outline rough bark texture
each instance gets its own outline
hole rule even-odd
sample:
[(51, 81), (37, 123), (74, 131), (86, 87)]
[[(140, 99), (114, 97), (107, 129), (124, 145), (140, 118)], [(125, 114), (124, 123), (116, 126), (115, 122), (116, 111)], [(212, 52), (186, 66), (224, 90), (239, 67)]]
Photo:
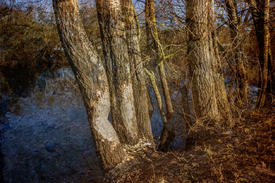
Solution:
[(214, 11), (215, 13), (214, 6), (214, 0), (210, 0), (210, 6), (211, 8), (209, 12), (209, 24), (210, 24), (212, 28), (211, 33), (213, 33), (209, 35), (210, 45), (210, 50), (212, 58), (211, 60), (213, 72), (214, 73), (215, 91), (218, 107), (218, 109), (224, 122), (232, 122), (232, 114), (227, 96), (227, 93), (225, 89), (225, 85), (223, 73), (219, 54), (217, 40), (217, 33), (215, 25), (215, 18)]
[(124, 30), (125, 26), (123, 20), (123, 16), (121, 8), (120, 0), (96, 0), (97, 11), (98, 13), (98, 18), (103, 46), (103, 51), (105, 59), (105, 62), (110, 91), (111, 101), (112, 121), (116, 131), (118, 132), (121, 142), (133, 145), (138, 142), (138, 131), (132, 84), (130, 72), (130, 65), (126, 40), (126, 35)]
[(74, 73), (77, 82), (79, 86), (86, 109), (96, 151), (102, 170), (107, 171), (114, 167), (123, 161), (124, 153), (118, 137), (114, 129), (108, 119), (108, 115), (110, 111), (110, 101), (109, 90), (106, 73), (103, 65), (90, 42), (84, 30), (81, 18), (80, 18), (78, 2), (77, 0), (53, 0), (53, 5), (57, 23), (60, 38), (68, 60)]
[(192, 86), (192, 95), (194, 102), (194, 106), (195, 114), (197, 118), (208, 118), (213, 120), (220, 121), (221, 117), (221, 111), (225, 110), (226, 112), (230, 112), (228, 108), (229, 106), (226, 98), (225, 100), (226, 94), (223, 77), (221, 70), (221, 67), (219, 61), (216, 57), (217, 55), (213, 46), (213, 39), (212, 35), (213, 27), (214, 23), (213, 18), (214, 5), (212, 0), (201, 0), (195, 1), (187, 0), (186, 20), (188, 29), (188, 53), (189, 73)]
[(269, 53), (270, 47), (269, 49), (270, 44), (269, 21), (269, 7), (270, 1), (268, 0), (256, 0), (249, 0), (249, 7), (252, 14), (258, 43), (259, 55), (259, 60), (261, 68), (259, 73), (260, 77), (260, 89), (258, 94), (257, 107), (263, 107), (266, 103), (267, 101), (271, 100), (272, 97), (271, 97), (270, 93), (272, 93), (272, 81), (274, 78), (272, 77), (273, 65), (273, 61), (270, 59), (272, 58), (270, 52)]
[(232, 57), (233, 56), (235, 60), (238, 82), (239, 95), (236, 102), (238, 106), (242, 108), (247, 100), (248, 85), (247, 78), (246, 70), (244, 66), (243, 59), (242, 48), (240, 30), (238, 20), (237, 11), (234, 5), (233, 0), (227, 0), (225, 1), (226, 5), (226, 8), (228, 16), (231, 38), (233, 42), (232, 45), (233, 53)]
[(131, 75), (133, 86), (135, 106), (138, 127), (139, 129), (139, 136), (148, 139), (152, 142), (153, 138), (150, 120), (148, 95), (145, 79), (146, 78), (143, 67), (143, 62), (142, 64), (140, 49), (138, 35), (134, 14), (134, 7), (131, 0), (121, 0), (122, 10), (123, 8), (125, 26), (127, 46), (128, 46), (128, 51), (131, 69)]

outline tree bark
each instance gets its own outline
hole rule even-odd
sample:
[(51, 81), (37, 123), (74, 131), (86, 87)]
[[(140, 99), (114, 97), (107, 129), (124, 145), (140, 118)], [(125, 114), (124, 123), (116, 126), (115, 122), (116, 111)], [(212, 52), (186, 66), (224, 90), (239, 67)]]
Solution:
[(186, 83), (185, 83), (182, 88), (181, 90), (182, 96), (183, 112), (185, 127), (184, 132), (188, 131), (187, 130), (187, 125), (189, 128), (193, 125), (192, 124), (191, 112), (188, 98), (188, 89)]
[(214, 2), (211, 0), (200, 0), (196, 1), (188, 0), (187, 2), (186, 19), (188, 34), (188, 50), (189, 76), (191, 81), (192, 87), (192, 95), (194, 102), (194, 106), (195, 114), (197, 118), (204, 118), (213, 120), (220, 121), (222, 116), (221, 111), (229, 112), (228, 116), (231, 114), (229, 110), (229, 104), (226, 98), (226, 94), (223, 77), (221, 70), (221, 67), (213, 46), (213, 38), (212, 34), (214, 23), (213, 19), (214, 9)]
[(272, 94), (272, 87), (274, 79), (272, 74), (273, 70), (273, 61), (269, 49), (270, 51), (270, 44), (269, 21), (269, 7), (270, 1), (268, 0), (249, 0), (249, 6), (253, 19), (258, 43), (259, 55), (259, 60), (261, 68), (260, 69), (259, 73), (260, 79), (259, 81), (260, 89), (258, 93), (258, 98), (256, 106), (257, 107), (259, 108), (264, 106), (265, 105), (267, 101), (271, 100), (272, 98), (270, 94)]
[(224, 122), (232, 122), (232, 114), (230, 106), (225, 88), (225, 83), (222, 69), (220, 57), (218, 49), (217, 38), (217, 33), (215, 25), (216, 18), (215, 20), (214, 0), (210, 0), (210, 3), (211, 11), (209, 11), (209, 24), (210, 24), (212, 28), (211, 33), (213, 33), (209, 35), (210, 43), (210, 50), (212, 57), (211, 62), (214, 75), (215, 87), (215, 92), (219, 111)]
[(144, 72), (143, 63), (142, 64), (140, 49), (138, 35), (134, 14), (134, 7), (131, 0), (121, 0), (122, 10), (123, 8), (125, 26), (126, 36), (126, 40), (128, 48), (128, 53), (130, 62), (131, 70), (131, 80), (132, 78), (134, 96), (136, 116), (137, 118), (137, 122), (139, 130), (139, 136), (144, 137), (149, 140), (153, 142), (153, 137), (151, 127), (149, 109), (148, 93), (145, 80), (146, 77)]
[(87, 113), (91, 131), (96, 151), (102, 170), (106, 172), (122, 162), (124, 155), (125, 155), (118, 137), (114, 129), (108, 120), (108, 116), (110, 109), (110, 103), (109, 88), (106, 73), (103, 65), (90, 41), (89, 41), (84, 29), (81, 18), (80, 19), (78, 0), (53, 0), (53, 5), (59, 34), (61, 42), (68, 60), (73, 71), (77, 82), (79, 86)]
[(241, 52), (242, 51), (241, 38), (239, 24), (238, 20), (237, 11), (233, 2), (233, 0), (226, 0), (225, 2), (226, 6), (226, 10), (228, 15), (231, 38), (233, 42), (232, 44), (233, 50), (233, 56), (235, 60), (237, 74), (238, 82), (239, 95), (236, 102), (239, 107), (243, 108), (247, 99), (248, 86), (246, 70), (244, 66), (243, 59), (244, 59)]
[[(172, 116), (174, 112), (170, 95), (168, 84), (166, 78), (164, 66), (163, 61), (158, 65), (158, 67), (159, 71), (161, 80), (162, 88), (164, 92), (165, 102), (167, 111), (166, 116), (163, 120), (164, 127), (162, 132), (160, 145), (160, 149), (165, 150), (167, 149), (170, 143), (174, 140), (175, 134), (174, 130), (171, 128), (171, 124)], [(145, 5), (146, 19), (147, 45), (151, 44), (152, 47), (153, 45), (153, 50), (155, 50), (155, 55), (153, 56), (157, 58), (157, 60), (162, 57), (160, 55), (161, 51), (160, 46), (159, 47), (160, 41), (158, 35), (156, 24), (155, 15), (154, 0), (146, 0)], [(160, 111), (162, 115), (163, 115), (164, 109), (162, 107), (162, 103), (158, 103), (159, 105), (159, 109), (163, 111)], [(152, 80), (154, 74), (150, 76), (152, 82)], [(150, 64), (154, 67), (155, 65), (154, 63)], [(156, 95), (157, 97), (156, 89), (154, 89)], [(167, 139), (166, 138), (167, 134), (169, 135)]]
[(96, 3), (98, 15), (98, 20), (100, 28), (101, 36), (103, 44), (103, 53), (105, 58), (105, 62), (110, 91), (111, 101), (112, 121), (122, 143), (125, 143), (133, 145), (138, 142), (138, 129), (136, 115), (133, 87), (131, 79), (130, 70), (130, 63), (128, 55), (128, 51), (126, 39), (125, 29), (125, 25), (123, 21), (123, 16), (121, 8), (120, 0), (96, 0)]

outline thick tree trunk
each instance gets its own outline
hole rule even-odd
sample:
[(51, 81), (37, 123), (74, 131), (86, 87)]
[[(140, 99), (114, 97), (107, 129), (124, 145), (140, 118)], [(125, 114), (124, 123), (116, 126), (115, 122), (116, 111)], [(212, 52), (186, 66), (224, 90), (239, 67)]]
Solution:
[(125, 27), (123, 20), (123, 16), (121, 8), (120, 0), (96, 0), (97, 11), (98, 13), (98, 18), (103, 46), (103, 50), (109, 84), (111, 100), (112, 121), (116, 131), (118, 132), (121, 142), (133, 145), (138, 142), (138, 131), (134, 99), (132, 82), (130, 72), (130, 64), (128, 54), (127, 44), (126, 40)]
[(241, 50), (242, 45), (241, 44), (241, 36), (239, 30), (239, 26), (237, 12), (233, 2), (233, 0), (227, 0), (225, 1), (226, 5), (226, 9), (228, 14), (231, 38), (233, 42), (232, 46), (233, 50), (233, 56), (235, 60), (237, 74), (238, 82), (239, 95), (236, 102), (238, 106), (242, 108), (247, 100), (248, 85), (247, 78), (246, 70), (244, 66), (243, 59), (244, 59)]
[(144, 137), (152, 142), (153, 138), (151, 127), (149, 109), (148, 93), (145, 80), (146, 78), (143, 67), (143, 63), (142, 63), (139, 43), (138, 34), (134, 14), (134, 7), (131, 0), (121, 0), (122, 4), (122, 8), (124, 13), (124, 20), (125, 24), (126, 38), (128, 49), (129, 58), (131, 67), (131, 73), (133, 86), (135, 106), (137, 121), (139, 132), (140, 137)]
[(110, 109), (110, 103), (109, 88), (106, 73), (104, 67), (91, 43), (88, 38), (84, 30), (81, 18), (80, 18), (78, 2), (77, 0), (53, 0), (53, 5), (56, 18), (59, 35), (68, 60), (71, 66), (80, 89), (86, 109), (94, 143), (102, 170), (107, 171), (114, 167), (118, 164), (122, 162), (124, 155), (125, 155), (118, 137), (114, 129), (108, 120), (108, 116)]
[(271, 58), (272, 58), (269, 51), (270, 50), (269, 45), (270, 47), (269, 18), (269, 7), (270, 1), (268, 0), (256, 0), (249, 0), (249, 7), (252, 14), (258, 43), (259, 55), (259, 60), (261, 68), (259, 72), (260, 78), (260, 89), (258, 95), (257, 105), (256, 105), (258, 108), (263, 107), (266, 103), (267, 101), (271, 100), (272, 86), (272, 82), (271, 82), (273, 78), (271, 77), (273, 70), (272, 65), (273, 67), (273, 64)]
[(221, 121), (221, 111), (225, 111), (230, 113), (228, 106), (229, 106), (228, 102), (225, 98), (226, 94), (223, 77), (219, 61), (216, 57), (217, 55), (213, 47), (213, 39), (212, 34), (214, 22), (212, 17), (214, 12), (213, 8), (214, 4), (212, 0), (199, 0), (197, 1), (187, 0), (186, 20), (189, 33), (188, 38), (188, 52), (189, 74), (192, 86), (192, 95), (194, 102), (194, 106), (195, 114), (197, 118), (202, 118), (211, 119), (217, 121)]

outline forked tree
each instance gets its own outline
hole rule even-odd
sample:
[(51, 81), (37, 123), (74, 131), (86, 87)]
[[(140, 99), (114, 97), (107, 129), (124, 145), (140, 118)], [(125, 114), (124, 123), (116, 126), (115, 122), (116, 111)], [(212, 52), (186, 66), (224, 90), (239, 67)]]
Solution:
[[(124, 42), (125, 32), (123, 32), (124, 24), (120, 16), (122, 16), (119, 1), (106, 0), (103, 5), (101, 1), (97, 1), (97, 8), (103, 12), (99, 12), (99, 21), (101, 25), (101, 31), (104, 48), (106, 69), (88, 38), (85, 32), (79, 12), (78, 0), (53, 0), (53, 5), (59, 34), (61, 42), (80, 89), (87, 113), (91, 131), (96, 151), (102, 170), (107, 171), (113, 168), (118, 164), (122, 162), (126, 154), (123, 148), (124, 143), (128, 144), (135, 145), (139, 139), (139, 132), (138, 127), (140, 127), (140, 131), (147, 131), (142, 135), (150, 141), (152, 137), (151, 127), (148, 119), (142, 123), (146, 125), (137, 125), (134, 99), (132, 82), (130, 75), (130, 63), (127, 48), (127, 44)], [(108, 119), (109, 112), (112, 104), (113, 115), (117, 115), (113, 119), (114, 128)], [(107, 20), (111, 22), (102, 22), (102, 20)], [(100, 17), (102, 13), (106, 17)], [(149, 115), (148, 111), (145, 115)], [(114, 121), (118, 119), (122, 121)]]
[[(53, 0), (53, 5), (59, 34), (61, 42), (80, 89), (87, 113), (91, 131), (96, 151), (102, 170), (107, 171), (113, 168), (121, 162), (127, 154), (124, 150), (125, 144), (130, 145), (134, 145), (143, 138), (152, 142), (152, 134), (149, 117), (147, 94), (142, 63), (139, 55), (139, 47), (137, 35), (136, 25), (133, 14), (133, 6), (131, 0), (97, 0), (96, 2), (98, 13), (98, 17), (103, 45), (105, 65), (100, 59), (93, 46), (86, 35), (79, 12), (78, 0)], [(192, 81), (192, 89), (195, 106), (195, 112), (198, 117), (209, 117), (220, 121), (223, 111), (230, 117), (230, 110), (226, 95), (220, 63), (214, 48), (214, 38), (212, 34), (214, 22), (214, 17), (213, 0), (200, 0), (198, 1), (188, 1), (187, 6), (187, 21), (190, 32), (189, 37), (188, 58), (190, 69), (190, 77)], [(169, 56), (162, 55), (162, 57), (158, 59), (159, 63)], [(112, 109), (112, 123), (107, 119)], [(156, 45), (159, 42), (156, 36), (152, 33)]]
[(103, 50), (105, 61), (108, 80), (109, 80), (112, 112), (112, 120), (116, 130), (118, 133), (122, 142), (133, 145), (138, 141), (139, 137), (145, 137), (148, 139), (152, 139), (152, 135), (150, 123), (150, 119), (148, 107), (147, 95), (147, 91), (144, 74), (143, 67), (141, 60), (139, 44), (134, 15), (132, 0), (96, 0), (98, 18), (103, 46)]

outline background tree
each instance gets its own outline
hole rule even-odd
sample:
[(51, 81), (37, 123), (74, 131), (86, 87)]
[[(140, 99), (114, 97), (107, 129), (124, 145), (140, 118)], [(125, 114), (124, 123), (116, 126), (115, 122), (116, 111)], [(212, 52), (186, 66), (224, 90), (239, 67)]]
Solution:
[[(230, 30), (231, 39), (232, 41), (233, 55), (232, 55), (235, 61), (236, 67), (235, 69), (238, 80), (239, 95), (236, 102), (238, 107), (244, 107), (244, 102), (248, 101), (247, 100), (248, 87), (246, 70), (244, 66), (244, 58), (243, 47), (240, 29), (241, 27), (241, 19), (238, 15), (237, 8), (234, 4), (233, 0), (226, 0), (225, 2), (227, 14), (228, 16), (228, 22)], [(248, 12), (247, 15), (249, 15)]]
[(253, 17), (253, 20), (255, 28), (258, 45), (259, 53), (259, 60), (261, 68), (259, 72), (260, 80), (260, 89), (258, 94), (257, 107), (263, 107), (266, 103), (267, 101), (271, 101), (273, 92), (272, 91), (272, 86), (274, 85), (273, 70), (274, 65), (271, 54), (270, 43), (269, 20), (269, 11), (270, 1), (268, 0), (249, 0), (248, 3), (249, 3), (249, 7)]
[(217, 121), (221, 121), (223, 113), (230, 116), (230, 111), (229, 104), (227, 100), (224, 82), (220, 82), (223, 77), (220, 64), (215, 53), (213, 46), (213, 38), (212, 34), (214, 29), (214, 1), (210, 0), (201, 0), (197, 1), (187, 1), (186, 8), (186, 19), (188, 35), (188, 51), (189, 75), (192, 85), (192, 93), (194, 104), (195, 114), (197, 118), (206, 118)]
[[(154, 0), (145, 0), (145, 11), (146, 25), (147, 43), (147, 47), (153, 47), (148, 50), (152, 50), (150, 54), (155, 61), (151, 61), (151, 72), (148, 72), (154, 89), (155, 94), (157, 98), (158, 106), (162, 117), (163, 125), (163, 129), (160, 140), (160, 149), (165, 150), (167, 149), (169, 145), (175, 138), (175, 134), (174, 130), (171, 125), (172, 116), (174, 112), (170, 95), (170, 93), (166, 77), (163, 61), (172, 55), (166, 56), (159, 39), (158, 33), (156, 25), (155, 12), (155, 5)], [(164, 95), (167, 112), (165, 113), (163, 106), (161, 97), (158, 89), (155, 82), (155, 77), (154, 72), (156, 65), (159, 71), (161, 82), (163, 92), (164, 90)], [(165, 138), (169, 135), (167, 139)]]

